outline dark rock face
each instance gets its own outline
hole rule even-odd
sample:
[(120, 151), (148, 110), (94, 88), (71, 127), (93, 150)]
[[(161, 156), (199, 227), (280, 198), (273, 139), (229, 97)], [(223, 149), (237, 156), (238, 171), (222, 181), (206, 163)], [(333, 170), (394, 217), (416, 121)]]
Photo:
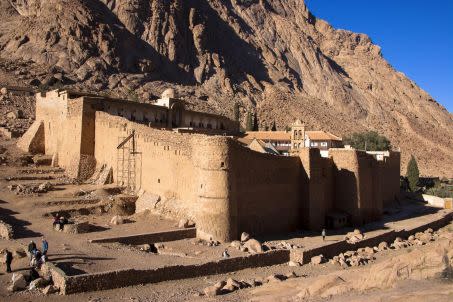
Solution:
[[(245, 123), (245, 111), (257, 111), (261, 129), (275, 122), (280, 130), (300, 117), (310, 128), (328, 130), (340, 135), (371, 128), (389, 137), (393, 145), (402, 148), (404, 167), (411, 154), (416, 155), (423, 174), (453, 176), (453, 117), (429, 95), (401, 73), (394, 70), (381, 55), (381, 50), (365, 35), (332, 28), (328, 23), (313, 16), (301, 0), (70, 0), (0, 0), (0, 58), (13, 62), (21, 60), (45, 69), (33, 84), (47, 83), (46, 77), (63, 74), (67, 80), (57, 82), (76, 88), (107, 92), (146, 100), (171, 86), (193, 106), (199, 109), (232, 116), (234, 103), (241, 104), (241, 120)], [(428, 154), (436, 145), (436, 158)]]

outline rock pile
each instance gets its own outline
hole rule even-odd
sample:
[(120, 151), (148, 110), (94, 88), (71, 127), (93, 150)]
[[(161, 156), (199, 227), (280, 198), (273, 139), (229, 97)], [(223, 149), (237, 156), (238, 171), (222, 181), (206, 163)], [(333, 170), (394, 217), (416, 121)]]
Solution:
[(310, 263), (313, 265), (318, 265), (325, 262), (325, 258), (322, 254), (317, 256), (312, 257)]
[(407, 240), (404, 240), (398, 237), (394, 241), (390, 246), (390, 247), (394, 249), (398, 249), (405, 248), (411, 246), (419, 246), (424, 245), (439, 238), (439, 236), (438, 232), (434, 232), (431, 228), (429, 228), (423, 232), (418, 232), (414, 235), (409, 236)]
[(44, 182), (46, 183), (36, 184), (16, 184), (10, 185), (9, 184), (8, 189), (13, 192), (17, 195), (35, 194), (46, 193), (53, 190), (53, 185), (49, 182)]
[(373, 256), (375, 252), (373, 248), (367, 248), (356, 250), (358, 251), (348, 251), (337, 256), (334, 256), (330, 261), (331, 264), (337, 264), (344, 268), (352, 266), (362, 266), (367, 264), (371, 261), (377, 259)]
[(221, 242), (212, 240), (209, 241), (203, 240), (199, 238), (195, 238), (191, 240), (191, 243), (194, 245), (211, 246), (219, 246)]
[(231, 247), (243, 252), (248, 252), (252, 254), (260, 253), (264, 252), (264, 251), (266, 247), (257, 240), (253, 238), (251, 238), (249, 234), (245, 232), (241, 234), (241, 241), (232, 241), (230, 244)]
[(282, 241), (278, 243), (272, 246), (271, 245), (271, 249), (276, 249), (283, 250), (281, 249), (288, 250), (295, 249), (303, 247), (298, 245), (289, 243), (284, 241)]
[(27, 289), (31, 291), (32, 290), (39, 290), (46, 295), (58, 292), (59, 289), (52, 284), (52, 278), (50, 274), (47, 274), (42, 271), (39, 271), (38, 275), (34, 277), (27, 273), (13, 273), (11, 283), (6, 289), (11, 292), (19, 291)]
[[(356, 251), (348, 251), (333, 257), (329, 262), (332, 264), (337, 264), (345, 268), (352, 266), (359, 266), (368, 264), (371, 261), (375, 260), (374, 253), (380, 252), (391, 249), (396, 250), (413, 246), (420, 246), (436, 240), (440, 237), (439, 232), (442, 231), (435, 232), (430, 228), (429, 228), (423, 232), (418, 232), (414, 235), (409, 236), (407, 240), (397, 237), (390, 245), (386, 242), (381, 242), (378, 246), (361, 248)], [(351, 232), (345, 237), (351, 238), (355, 237), (359, 232)], [(314, 265), (313, 261), (318, 262), (319, 258), (314, 260), (314, 256), (311, 261)]]
[(293, 271), (285, 275), (274, 274), (269, 276), (263, 280), (259, 279), (255, 279), (247, 281), (242, 280), (238, 281), (231, 278), (217, 282), (217, 283), (204, 289), (204, 294), (209, 297), (212, 297), (220, 295), (228, 294), (240, 289), (256, 287), (260, 286), (266, 283), (281, 282), (289, 279), (298, 277)]
[(349, 243), (354, 244), (358, 242), (363, 240), (365, 237), (363, 233), (358, 229), (356, 229), (352, 232), (349, 232), (345, 235), (344, 240), (345, 240)]
[(13, 239), (14, 237), (14, 232), (13, 227), (9, 224), (1, 220), (0, 221), (0, 238), (2, 238), (8, 240)]

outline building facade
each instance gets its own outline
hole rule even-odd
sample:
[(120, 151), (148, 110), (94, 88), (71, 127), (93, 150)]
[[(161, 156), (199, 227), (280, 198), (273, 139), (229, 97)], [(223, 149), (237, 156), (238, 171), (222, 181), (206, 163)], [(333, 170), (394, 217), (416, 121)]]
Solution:
[(251, 131), (246, 133), (245, 136), (239, 139), (242, 143), (249, 146), (254, 139), (260, 140), (268, 144), (272, 144), (275, 149), (279, 151), (280, 155), (288, 156), (292, 153), (297, 154), (302, 148), (314, 148), (319, 149), (322, 156), (324, 157), (328, 157), (328, 150), (332, 148), (343, 148), (342, 138), (325, 131), (306, 131), (305, 126), (300, 120), (296, 120), (292, 126), (290, 131)]

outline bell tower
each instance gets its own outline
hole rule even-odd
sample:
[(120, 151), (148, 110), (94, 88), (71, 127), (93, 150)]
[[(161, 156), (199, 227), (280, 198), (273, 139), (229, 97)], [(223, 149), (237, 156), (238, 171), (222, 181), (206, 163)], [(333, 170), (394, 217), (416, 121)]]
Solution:
[(305, 124), (300, 121), (302, 120), (297, 119), (293, 124), (291, 127), (291, 151), (298, 151), (302, 148), (304, 148), (305, 134)]

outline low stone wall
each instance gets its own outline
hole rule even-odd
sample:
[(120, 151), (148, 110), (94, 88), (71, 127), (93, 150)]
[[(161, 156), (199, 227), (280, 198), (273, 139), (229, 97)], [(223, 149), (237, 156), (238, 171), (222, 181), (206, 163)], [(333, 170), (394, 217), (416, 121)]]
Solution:
[(14, 238), (14, 234), (12, 226), (8, 224), (1, 220), (0, 221), (0, 238), (7, 239), (7, 240), (12, 239)]
[(151, 243), (161, 242), (165, 242), (184, 239), (189, 238), (196, 238), (196, 228), (188, 228), (186, 229), (176, 230), (172, 231), (168, 231), (153, 233), (144, 234), (140, 234), (125, 236), (94, 239), (90, 240), (91, 243), (118, 243), (136, 245)]
[[(154, 283), (166, 281), (193, 278), (202, 276), (226, 273), (243, 269), (257, 267), (262, 267), (286, 263), (289, 261), (289, 250), (277, 250), (260, 254), (248, 255), (250, 256), (232, 258), (199, 264), (170, 266), (146, 270), (129, 269), (110, 271), (98, 273), (73, 276), (66, 276), (62, 277), (60, 272), (52, 272), (52, 278), (55, 274), (58, 281), (55, 283), (59, 286), (61, 294), (72, 294), (82, 292), (112, 289), (141, 284)], [(59, 270), (57, 267), (53, 270)]]
[(397, 231), (393, 230), (365, 239), (354, 244), (350, 244), (344, 240), (310, 249), (297, 249), (291, 250), (291, 256), (290, 254), (291, 261), (296, 261), (305, 264), (310, 263), (311, 258), (321, 254), (327, 258), (331, 258), (341, 253), (352, 250), (356, 250), (360, 248), (371, 247), (375, 246), (384, 241), (389, 243), (394, 241), (397, 237), (406, 238), (418, 232), (422, 232), (429, 228), (436, 230), (450, 223), (453, 217), (453, 212), (445, 214), (443, 217), (427, 223), (422, 223), (419, 225), (412, 228), (399, 230)]
[[(397, 237), (406, 237), (417, 232), (423, 231), (428, 228), (437, 229), (449, 224), (453, 217), (453, 211), (436, 220), (421, 224), (409, 229), (405, 229), (397, 231), (394, 230), (368, 238), (355, 244), (350, 244), (345, 241), (341, 241), (311, 249), (275, 250), (263, 253), (202, 263), (201, 264), (168, 266), (145, 270), (127, 269), (72, 276), (68, 276), (60, 269), (50, 263), (45, 264), (46, 269), (50, 269), (55, 285), (59, 287), (61, 294), (71, 294), (92, 291), (112, 289), (141, 284), (154, 283), (166, 281), (192, 278), (209, 275), (221, 274), (244, 269), (282, 264), (291, 260), (306, 264), (311, 261), (311, 257), (321, 254), (327, 257), (332, 257), (340, 253), (368, 246), (377, 246), (381, 241), (391, 242)], [(121, 242), (118, 240), (126, 240), (122, 243), (139, 244), (143, 243), (146, 237), (147, 242), (161, 242), (163, 238), (155, 241), (152, 236), (160, 233), (113, 238), (96, 239), (96, 242)], [(195, 232), (195, 228), (183, 230), (171, 231), (174, 233), (186, 231)]]
[(42, 267), (43, 273), (47, 273), (47, 272), (51, 274), (54, 285), (55, 286), (60, 289), (60, 292), (63, 293), (66, 291), (66, 282), (68, 277), (67, 276), (60, 268), (56, 267), (53, 263), (49, 262), (46, 262)]

